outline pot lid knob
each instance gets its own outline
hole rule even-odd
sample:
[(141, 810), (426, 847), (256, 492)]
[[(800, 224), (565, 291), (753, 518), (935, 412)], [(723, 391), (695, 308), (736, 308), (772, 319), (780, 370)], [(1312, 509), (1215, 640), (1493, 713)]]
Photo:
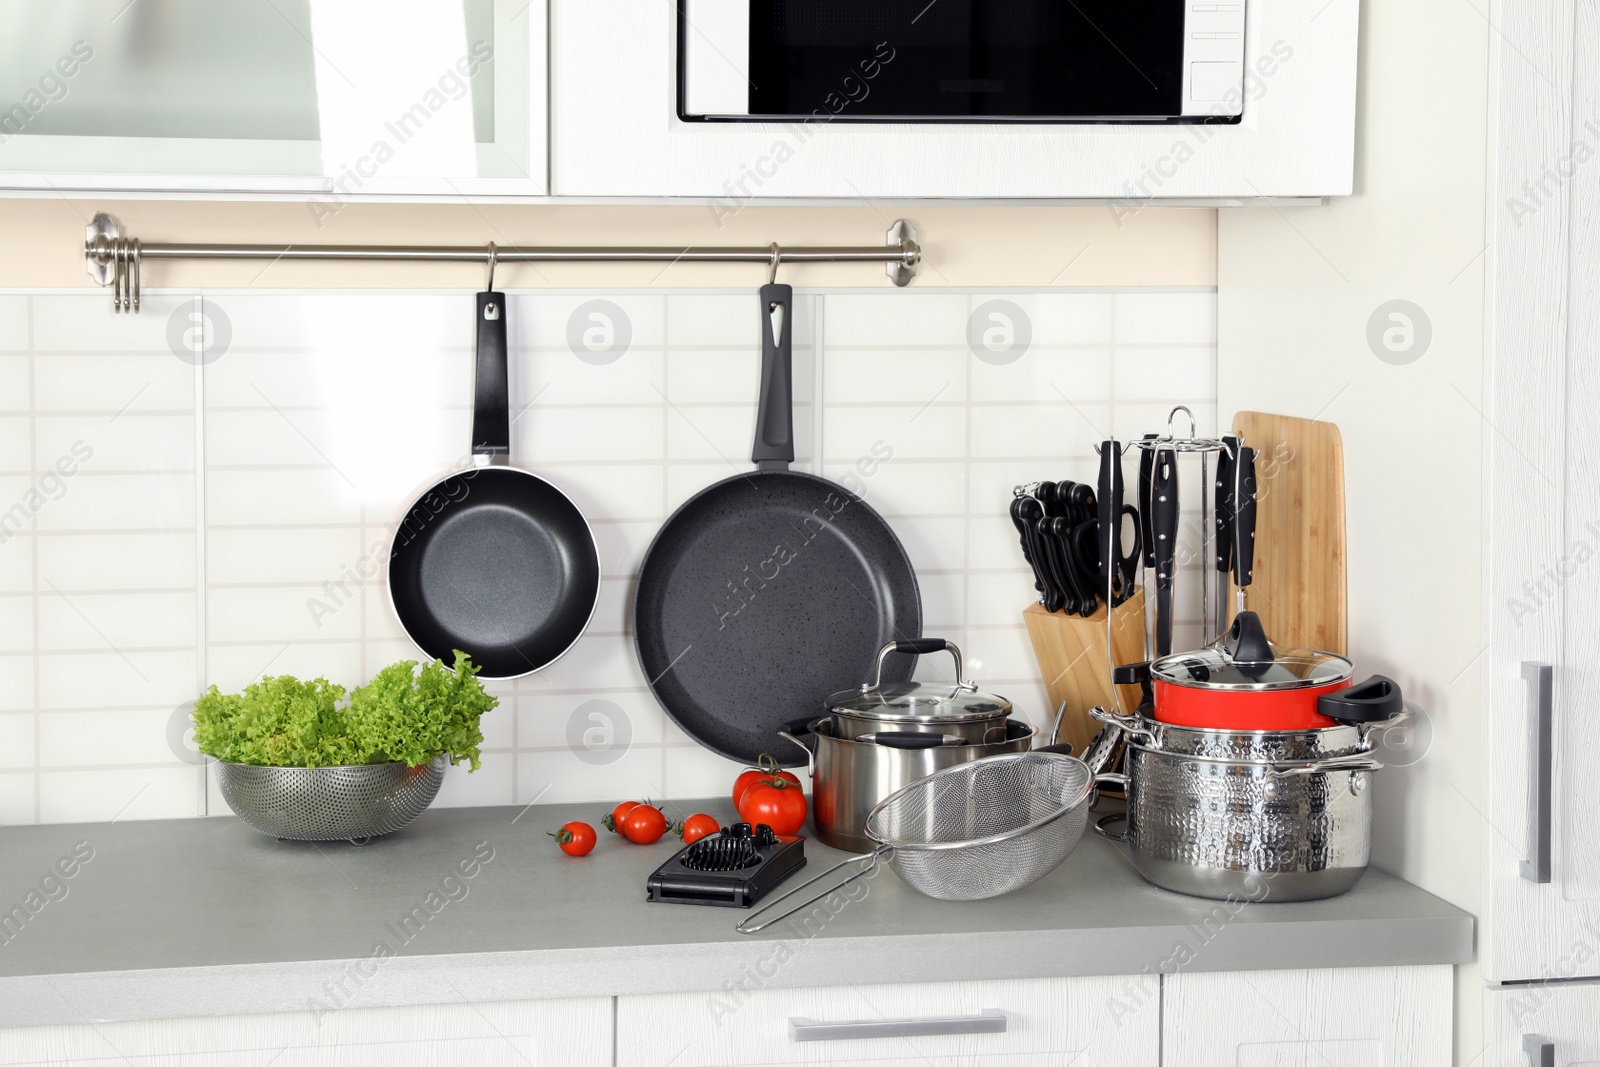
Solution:
[(1257, 614), (1247, 610), (1237, 614), (1228, 633), (1221, 642), (1221, 646), (1245, 676), (1256, 677), (1265, 674), (1276, 658)]

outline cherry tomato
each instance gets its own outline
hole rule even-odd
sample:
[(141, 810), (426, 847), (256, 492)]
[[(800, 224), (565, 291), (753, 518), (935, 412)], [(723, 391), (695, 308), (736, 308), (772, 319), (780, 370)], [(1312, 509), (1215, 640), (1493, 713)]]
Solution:
[(792, 773), (780, 768), (775, 758), (768, 754), (764, 753), (758, 758), (758, 767), (746, 769), (737, 777), (732, 790), (732, 799), (737, 810), (744, 794), (748, 788), (763, 778), (780, 777), (792, 782), (797, 788), (801, 785), (800, 780)]
[(754, 826), (763, 823), (768, 824), (777, 835), (791, 835), (797, 832), (804, 822), (807, 812), (807, 802), (799, 785), (783, 777), (763, 777), (747, 789), (738, 806), (740, 819)]
[(689, 816), (677, 826), (676, 831), (686, 845), (706, 836), (717, 833), (720, 828), (716, 820), (707, 814), (698, 813)]
[(652, 844), (659, 840), (667, 829), (667, 819), (660, 809), (648, 804), (636, 804), (625, 813), (619, 823), (621, 833), (628, 840), (636, 844)]
[(551, 834), (562, 851), (570, 856), (580, 857), (589, 854), (595, 846), (597, 837), (596, 832), (589, 824), (579, 821), (565, 823), (556, 833)]
[(624, 801), (618, 805), (602, 819), (602, 824), (610, 831), (614, 833), (622, 833), (621, 825), (624, 818), (631, 810), (640, 805), (635, 801)]

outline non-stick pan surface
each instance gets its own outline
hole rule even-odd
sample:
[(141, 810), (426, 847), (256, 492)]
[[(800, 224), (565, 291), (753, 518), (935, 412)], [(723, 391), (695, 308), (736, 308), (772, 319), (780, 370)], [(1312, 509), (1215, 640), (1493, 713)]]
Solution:
[(452, 663), (454, 650), (467, 652), (486, 678), (511, 678), (538, 670), (561, 656), (582, 635), (595, 609), (600, 581), (598, 553), (590, 527), (578, 507), (555, 486), (527, 470), (501, 465), (509, 454), (509, 420), (503, 295), (495, 292), (478, 294), (479, 331), (472, 454), (492, 462), (445, 476), (417, 499), (397, 528), (389, 561), (389, 590), (395, 613), (415, 644), (428, 655)]
[[(782, 306), (782, 322), (776, 338), (763, 314), (763, 381), (754, 459), (766, 469), (735, 475), (704, 489), (671, 515), (646, 553), (635, 598), (635, 640), (644, 674), (668, 715), (691, 737), (722, 755), (752, 763), (763, 752), (794, 763), (777, 731), (793, 719), (820, 714), (825, 696), (866, 679), (883, 644), (921, 635), (920, 597), (916, 577), (902, 545), (882, 517), (863, 500), (831, 480), (785, 469), (792, 458), (790, 340), (792, 297), (789, 286), (770, 285), (761, 289), (763, 311)], [(915, 665), (913, 657), (893, 657), (885, 669), (885, 681), (907, 681)]]

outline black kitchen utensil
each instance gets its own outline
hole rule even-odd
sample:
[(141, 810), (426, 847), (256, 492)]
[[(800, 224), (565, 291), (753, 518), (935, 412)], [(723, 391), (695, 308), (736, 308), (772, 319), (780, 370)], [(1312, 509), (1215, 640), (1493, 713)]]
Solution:
[(737, 823), (687, 845), (655, 870), (647, 879), (647, 901), (726, 907), (748, 908), (806, 863), (803, 837), (793, 836), (778, 837), (767, 824)]
[(1254, 546), (1256, 530), (1257, 495), (1255, 461), (1255, 450), (1249, 447), (1240, 447), (1236, 479), (1238, 490), (1235, 515), (1233, 560), (1235, 581), (1241, 590), (1249, 586), (1252, 580)]
[[(829, 479), (788, 469), (794, 455), (791, 394), (792, 289), (771, 283), (760, 290), (762, 350), (761, 390), (752, 458), (758, 469), (730, 476), (704, 489), (673, 512), (646, 551), (634, 599), (634, 641), (645, 680), (670, 718), (700, 744), (730, 759), (753, 764), (762, 753), (780, 754), (780, 762), (799, 763), (776, 732), (791, 720), (815, 713), (822, 699), (842, 686), (867, 679), (883, 644), (920, 636), (922, 620), (918, 582), (904, 548), (883, 518), (864, 501)], [(915, 665), (912, 656), (893, 656), (883, 669), (884, 682), (907, 681)]]
[(509, 466), (510, 431), (505, 297), (497, 291), (476, 294), (476, 359), (471, 451), (475, 465), (445, 476), (416, 498), (395, 531), (388, 567), (388, 583), (394, 609), (408, 636), (426, 655), (452, 663), (455, 649), (468, 653), (486, 680), (526, 675), (552, 663), (579, 639), (593, 614), (600, 587), (600, 559), (590, 526), (578, 507), (557, 487), (527, 470)]
[(1225, 435), (1222, 439), (1224, 446), (1218, 455), (1213, 505), (1216, 547), (1215, 569), (1218, 575), (1218, 590), (1215, 622), (1217, 634), (1227, 632), (1230, 613), (1227, 583), (1232, 566), (1233, 550), (1233, 534), (1236, 506), (1236, 488), (1234, 474), (1239, 439), (1232, 435)]
[(1050, 596), (1043, 573), (1043, 564), (1034, 525), (1042, 513), (1037, 500), (1024, 494), (1024, 486), (1014, 489), (1014, 496), (1009, 508), (1011, 519), (1018, 532), (1019, 540), (1023, 555), (1033, 572), (1035, 580), (1034, 587), (1040, 594), (1040, 602), (1048, 610), (1053, 610), (1049, 604)]
[[(1145, 568), (1155, 568), (1154, 537), (1150, 526), (1152, 515), (1150, 504), (1154, 464), (1154, 450), (1150, 448), (1140, 447), (1139, 477), (1137, 506), (1140, 517), (1140, 528)], [(1157, 434), (1147, 434), (1142, 438), (1147, 441), (1156, 439)]]
[(1179, 527), (1178, 476), (1175, 449), (1156, 449), (1153, 462), (1150, 525), (1155, 542), (1154, 549), (1156, 580), (1155, 644), (1157, 656), (1169, 655), (1172, 649), (1173, 611), (1173, 593), (1176, 564), (1176, 547)]
[(1097, 490), (1097, 515), (1099, 527), (1098, 592), (1103, 598), (1112, 599), (1115, 592), (1119, 535), (1123, 489), (1120, 443), (1109, 438), (1101, 443)]

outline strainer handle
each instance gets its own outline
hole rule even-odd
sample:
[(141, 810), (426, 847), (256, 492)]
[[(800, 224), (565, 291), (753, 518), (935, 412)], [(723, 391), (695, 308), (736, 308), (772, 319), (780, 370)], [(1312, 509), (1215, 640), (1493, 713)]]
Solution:
[[(736, 927), (737, 932), (748, 934), (760, 931), (807, 908), (847, 885), (872, 873), (876, 868), (880, 858), (888, 856), (893, 850), (891, 846), (883, 845), (868, 854), (847, 859), (769, 901), (744, 918)], [(748, 924), (782, 902), (851, 865), (860, 865), (860, 869), (835, 885), (810, 897), (780, 914), (753, 926)]]

